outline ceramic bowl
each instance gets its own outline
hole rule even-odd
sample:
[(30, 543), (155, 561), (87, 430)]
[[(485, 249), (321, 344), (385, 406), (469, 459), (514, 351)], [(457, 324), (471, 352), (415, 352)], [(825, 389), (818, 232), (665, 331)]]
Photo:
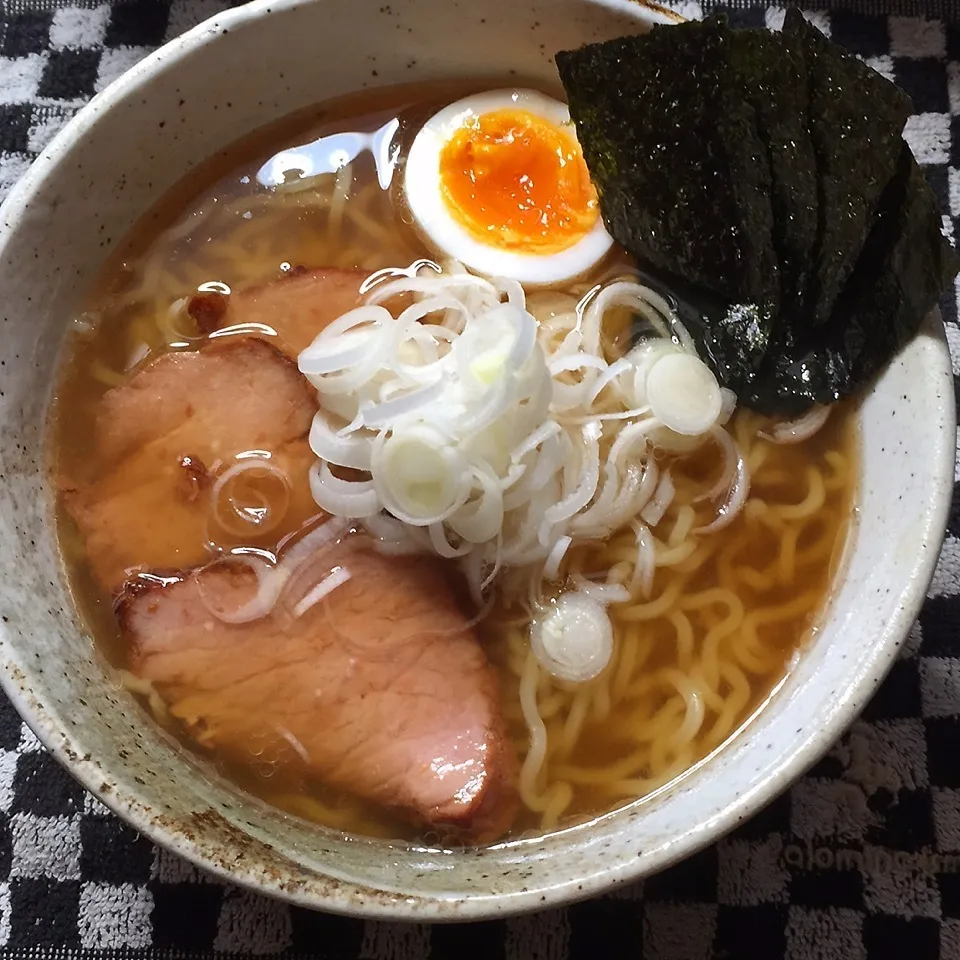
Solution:
[(879, 684), (918, 612), (935, 565), (952, 489), (955, 444), (953, 386), (942, 326), (935, 317), (895, 361), (861, 405), (862, 471), (858, 500), (861, 520), (843, 577), (816, 637), (765, 710), (732, 742), (658, 797), (553, 836), (478, 850), (442, 853), (404, 844), (351, 839), (271, 812), (204, 770), (162, 735), (111, 677), (74, 612), (55, 538), (44, 452), (47, 406), (65, 329), (109, 251), (144, 211), (200, 159), (282, 114), (363, 87), (464, 75), (553, 79), (552, 52), (677, 19), (664, 11), (625, 0), (390, 0), (258, 0), (203, 24), (143, 61), (81, 111), (36, 162), (3, 207), (0, 231), (0, 546), (0, 655), (3, 687), (42, 742), (91, 792), (146, 836), (221, 877), (303, 905), (350, 914), (418, 920), (465, 920), (533, 909), (591, 895), (665, 867), (720, 836), (784, 789), (840, 735)]

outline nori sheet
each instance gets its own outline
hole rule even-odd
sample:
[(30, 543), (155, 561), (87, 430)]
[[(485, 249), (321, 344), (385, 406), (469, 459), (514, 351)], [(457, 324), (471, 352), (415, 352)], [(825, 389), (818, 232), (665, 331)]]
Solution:
[(807, 122), (807, 67), (802, 43), (795, 37), (782, 36), (779, 43), (771, 43), (768, 30), (728, 30), (727, 61), (742, 94), (754, 109), (770, 172), (774, 246), (778, 256), (782, 296), (781, 309), (788, 323), (804, 315), (814, 253), (818, 238), (818, 191), (816, 158)]
[(781, 32), (729, 29), (721, 16), (556, 54), (556, 60), (587, 163), (597, 187), (606, 224), (615, 238), (678, 297), (681, 315), (720, 381), (738, 394), (741, 403), (770, 414), (795, 415), (814, 403), (827, 403), (857, 391), (912, 335), (960, 265), (949, 243), (942, 237), (935, 199), (900, 134), (911, 108), (909, 99), (891, 83), (823, 37), (792, 9)]
[(750, 377), (763, 358), (771, 319), (778, 314), (781, 297), (778, 256), (774, 248), (770, 169), (753, 107), (737, 90), (737, 79), (725, 66), (729, 31), (722, 17), (702, 21), (657, 29), (641, 37), (626, 37), (556, 54), (556, 60), (585, 157), (594, 179), (607, 229), (626, 249), (655, 269), (674, 274), (736, 302), (754, 306), (761, 321), (757, 339), (740, 345), (740, 365)]
[(810, 329), (786, 328), (780, 340), (772, 344), (768, 357), (749, 394), (741, 398), (751, 408), (771, 414), (788, 415), (802, 412), (813, 403), (828, 404), (849, 395), (873, 377), (917, 331), (924, 317), (936, 306), (942, 292), (960, 269), (960, 260), (948, 240), (942, 236), (941, 217), (931, 189), (907, 145), (901, 140), (896, 173), (884, 190), (874, 221), (858, 260), (826, 326)]
[(761, 364), (781, 310), (789, 317), (802, 315), (818, 228), (816, 161), (806, 122), (806, 67), (800, 42), (771, 44), (769, 31), (731, 31), (722, 16), (558, 54), (557, 63), (588, 164), (595, 175), (605, 223), (618, 241), (647, 265), (723, 296), (737, 307), (713, 312), (713, 323), (701, 325), (703, 344), (734, 390), (746, 389)]
[(818, 169), (820, 225), (816, 254), (816, 274), (810, 293), (810, 322), (816, 325), (828, 320), (841, 289), (852, 273), (883, 191), (897, 167), (902, 129), (913, 108), (907, 94), (852, 55), (828, 40), (794, 8), (786, 12), (782, 36), (802, 45), (808, 69), (809, 105), (807, 115)]

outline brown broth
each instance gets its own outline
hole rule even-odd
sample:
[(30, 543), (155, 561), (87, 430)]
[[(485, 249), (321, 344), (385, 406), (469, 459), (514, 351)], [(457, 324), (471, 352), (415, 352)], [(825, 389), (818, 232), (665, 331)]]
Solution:
[[(751, 465), (752, 495), (742, 515), (724, 531), (694, 539), (692, 552), (664, 535), (663, 550), (675, 559), (659, 567), (650, 599), (612, 608), (616, 631), (615, 661), (599, 680), (571, 690), (535, 671), (525, 677), (527, 615), (501, 603), (481, 626), (482, 638), (500, 674), (505, 715), (521, 758), (531, 742), (518, 694), (524, 683), (531, 685), (545, 725), (547, 744), (544, 768), (521, 783), (525, 806), (513, 833), (547, 830), (594, 816), (651, 792), (681, 774), (733, 736), (772, 693), (822, 615), (855, 512), (853, 501), (858, 473), (854, 411), (843, 405), (814, 438), (791, 446), (777, 446), (757, 437), (765, 423), (749, 413), (738, 413), (731, 425)], [(196, 349), (199, 333), (180, 317), (169, 320), (169, 306), (211, 280), (235, 289), (272, 281), (292, 265), (355, 267), (371, 271), (428, 256), (395, 189), (382, 190), (371, 155), (363, 154), (350, 165), (350, 194), (337, 217), (316, 201), (324, 189), (336, 196), (333, 174), (319, 188), (270, 194), (256, 182), (257, 171), (280, 150), (346, 131), (372, 132), (394, 117), (399, 119), (402, 143), (438, 106), (490, 84), (470, 83), (397, 88), (352, 96), (283, 119), (204, 162), (144, 216), (105, 266), (75, 324), (55, 407), (54, 450), (58, 473), (82, 480), (96, 473), (89, 442), (98, 403), (106, 391), (164, 352)], [(366, 835), (414, 838), (419, 834), (381, 811), (335, 790), (259, 763), (241, 764), (210, 755), (162, 717), (168, 728), (240, 786), (293, 814)], [(59, 534), (78, 607), (110, 662), (122, 668), (127, 652), (114, 617), (112, 598), (101, 592), (90, 572), (81, 538), (61, 504)], [(715, 448), (675, 463), (678, 494), (659, 531), (710, 522), (715, 505), (693, 499), (718, 466)], [(570, 552), (569, 572), (602, 570), (636, 553), (631, 529), (602, 544), (587, 544)], [(695, 735), (684, 737), (682, 727), (691, 701), (685, 682), (700, 690), (704, 717)], [(586, 287), (627, 261), (617, 252), (586, 281)], [(280, 527), (264, 543), (272, 547), (290, 530)], [(796, 505), (812, 504), (820, 483), (824, 495), (811, 511)]]
[[(528, 831), (538, 831), (588, 819), (655, 791), (691, 769), (744, 727), (781, 684), (823, 614), (855, 523), (856, 439), (854, 412), (845, 407), (815, 436), (801, 444), (782, 446), (752, 440), (760, 419), (748, 413), (737, 414), (733, 428), (755, 463), (749, 505), (725, 531), (701, 539), (690, 555), (674, 565), (658, 568), (649, 600), (614, 606), (615, 650), (612, 664), (597, 681), (572, 689), (539, 674), (536, 690), (547, 733), (546, 773), (534, 795), (542, 799), (560, 784), (571, 785), (572, 798), (559, 818), (528, 803), (523, 814)], [(510, 678), (504, 685), (504, 708), (514, 740), (521, 743), (529, 734), (515, 693), (523, 678), (523, 631), (511, 626), (511, 610), (498, 610), (483, 626), (485, 642), (501, 672)], [(670, 679), (679, 673), (696, 688), (714, 660), (728, 679), (719, 685), (723, 705), (705, 707), (703, 722), (695, 737), (679, 739), (665, 757), (657, 754), (667, 735), (681, 726), (682, 716), (670, 716), (670, 708), (685, 705)], [(631, 530), (607, 542), (576, 549), (569, 570), (586, 573), (603, 569), (635, 550)], [(813, 472), (826, 480), (822, 505), (804, 517), (791, 517), (809, 497)], [(683, 464), (687, 476), (707, 475), (715, 463), (701, 454)], [(672, 508), (661, 523), (668, 531), (678, 520), (678, 511)], [(688, 643), (680, 642), (682, 617), (689, 623)], [(612, 774), (632, 757), (630, 773)], [(706, 511), (698, 510), (698, 523), (712, 519)], [(738, 600), (744, 611), (738, 620), (732, 607)], [(658, 729), (661, 735), (644, 744), (637, 734), (653, 738)]]

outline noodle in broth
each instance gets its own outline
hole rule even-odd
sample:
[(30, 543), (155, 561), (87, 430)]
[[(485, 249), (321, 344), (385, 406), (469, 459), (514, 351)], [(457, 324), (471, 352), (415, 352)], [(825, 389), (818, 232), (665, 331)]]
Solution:
[[(651, 597), (611, 607), (616, 639), (613, 664), (598, 680), (572, 689), (554, 681), (539, 665), (527, 642), (529, 616), (525, 610), (498, 610), (483, 627), (498, 664), (511, 678), (504, 707), (524, 756), (520, 788), (530, 827), (545, 831), (649, 793), (675, 779), (726, 741), (772, 692), (813, 627), (838, 569), (849, 530), (856, 467), (851, 422), (839, 420), (802, 447), (775, 447), (757, 436), (762, 425), (753, 414), (739, 413), (732, 425), (749, 460), (753, 490), (741, 516), (720, 534), (698, 538), (692, 531), (699, 519), (689, 502), (668, 514), (661, 524), (669, 533), (656, 543), (657, 571)], [(631, 531), (622, 531), (607, 542), (570, 551), (568, 574), (635, 562), (636, 548)]]
[[(739, 515), (724, 529), (704, 531), (717, 517), (716, 500), (703, 496), (720, 469), (720, 448), (711, 442), (690, 454), (665, 457), (676, 493), (651, 534), (655, 571), (649, 593), (609, 607), (614, 629), (614, 660), (598, 678), (575, 686), (554, 679), (542, 668), (530, 646), (529, 570), (506, 571), (492, 609), (477, 628), (500, 677), (504, 713), (519, 756), (522, 809), (513, 833), (554, 830), (647, 795), (684, 773), (734, 735), (777, 686), (821, 616), (850, 534), (857, 469), (853, 410), (840, 405), (819, 433), (795, 443), (779, 444), (765, 438), (771, 424), (754, 414), (739, 410), (727, 426), (742, 453), (750, 478), (749, 496)], [(371, 133), (397, 116), (402, 130), (414, 127), (454, 93), (431, 86), (356, 96), (280, 124), (205, 164), (143, 221), (107, 266), (76, 331), (57, 404), (58, 463), (81, 475), (92, 470), (85, 445), (96, 400), (160, 353), (195, 349), (202, 335), (184, 305), (197, 290), (230, 291), (263, 284), (300, 265), (357, 268), (371, 272), (428, 257), (394, 188), (382, 190), (376, 159), (366, 152), (332, 172), (264, 189), (255, 176), (282, 143), (293, 145), (349, 130)], [(229, 777), (280, 808), (337, 829), (377, 836), (413, 837), (419, 834), (376, 808), (337, 790), (288, 774), (269, 759), (244, 765), (216, 756), (212, 757)], [(574, 543), (560, 561), (561, 583), (609, 571), (615, 583), (629, 583), (638, 557), (637, 532), (629, 524), (605, 541)], [(80, 605), (111, 659), (122, 664), (123, 648), (107, 598), (87, 573), (83, 544), (64, 519), (62, 542)], [(216, 547), (240, 542), (271, 550), (288, 531), (276, 516), (244, 537), (244, 511), (274, 503), (284, 495), (265, 473), (251, 476), (236, 502), (238, 531), (210, 533)], [(540, 322), (569, 309), (595, 285), (634, 273), (627, 259), (617, 251), (582, 281), (530, 294), (530, 309)], [(165, 727), (203, 751), (203, 737), (188, 731), (202, 704), (165, 702), (149, 684), (126, 673), (123, 680)], [(631, 316), (624, 311), (602, 330), (607, 355), (618, 356), (629, 346)], [(221, 335), (264, 331), (226, 330)]]

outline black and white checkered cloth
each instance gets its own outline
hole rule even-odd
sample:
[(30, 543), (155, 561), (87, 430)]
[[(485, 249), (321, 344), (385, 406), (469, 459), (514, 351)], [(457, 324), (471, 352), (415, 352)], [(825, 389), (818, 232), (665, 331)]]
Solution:
[[(421, 960), (450, 957), (489, 960), (593, 960), (626, 956), (645, 960), (960, 960), (960, 486), (947, 540), (925, 608), (889, 678), (859, 721), (811, 773), (735, 834), (679, 866), (615, 895), (549, 913), (478, 925), (435, 927), (357, 921), (315, 914), (221, 885), (139, 837), (80, 789), (45, 751), (0, 697), (0, 956), (60, 960), (74, 957), (203, 958), (218, 952), (338, 960)], [(19, 178), (35, 155), (83, 103), (155, 46), (229, 4), (224, 0), (122, 0), (111, 5), (57, 0), (0, 0), (0, 197)], [(951, 234), (960, 219), (960, 23), (879, 15), (875, 9), (917, 12), (919, 0), (846, 0), (857, 12), (814, 13), (816, 24), (909, 92), (917, 109), (905, 133), (936, 190)], [(783, 12), (737, 0), (734, 21), (778, 26)], [(943, 305), (957, 376), (960, 372), (960, 338), (955, 295)], [(960, 20), (960, 0), (941, 0), (936, 14)], [(686, 2), (681, 11), (696, 16), (699, 6)]]

